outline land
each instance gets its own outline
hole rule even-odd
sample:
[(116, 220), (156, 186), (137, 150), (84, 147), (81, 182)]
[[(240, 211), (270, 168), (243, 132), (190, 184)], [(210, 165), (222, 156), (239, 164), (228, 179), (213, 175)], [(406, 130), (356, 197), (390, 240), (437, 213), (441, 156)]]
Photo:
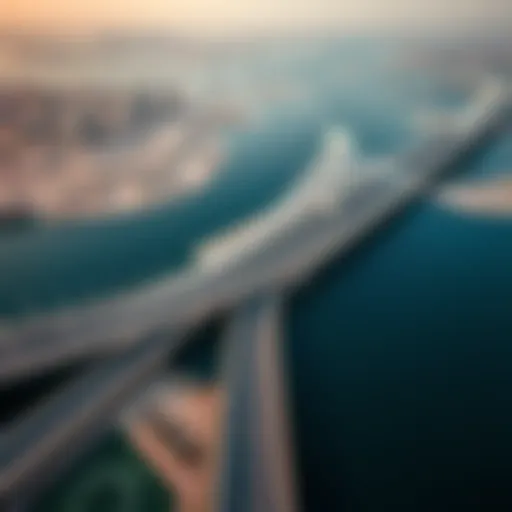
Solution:
[(442, 191), (439, 197), (440, 204), (464, 213), (486, 215), (500, 216), (504, 215), (509, 216), (512, 214), (512, 178), (509, 176), (500, 176), (493, 179), (476, 183), (472, 183), (449, 187)]
[(0, 58), (3, 65), (0, 88), (0, 211), (32, 210), (45, 217), (96, 215), (114, 211), (122, 211), (166, 200), (202, 185), (218, 170), (225, 155), (220, 131), (244, 122), (244, 110), (228, 98), (213, 98), (205, 92), (205, 69), (198, 77), (197, 49), (173, 42), (172, 38), (165, 39), (135, 40), (111, 37), (76, 40), (31, 36), (3, 35)]
[[(127, 210), (171, 199), (202, 186), (218, 171), (226, 156), (220, 134), (226, 128), (247, 126), (275, 104), (307, 105), (315, 88), (314, 80), (298, 79), (288, 73), (287, 67), (294, 68), (333, 51), (328, 37), (250, 37), (235, 39), (190, 38), (175, 34), (153, 32), (144, 34), (100, 33), (77, 37), (4, 32), (0, 37), (0, 210), (33, 210), (45, 217), (94, 215)], [(497, 70), (512, 75), (509, 37), (409, 37), (396, 57), (399, 64), (425, 71), (431, 76), (451, 77), (461, 83)], [(342, 85), (356, 71), (330, 66)]]

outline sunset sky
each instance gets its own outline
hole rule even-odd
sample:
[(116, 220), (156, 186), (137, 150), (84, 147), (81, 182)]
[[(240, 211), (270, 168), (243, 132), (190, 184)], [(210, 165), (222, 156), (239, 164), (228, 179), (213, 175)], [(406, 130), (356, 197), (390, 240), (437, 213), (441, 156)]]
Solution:
[(148, 26), (188, 28), (235, 29), (270, 27), (285, 27), (335, 25), (348, 28), (386, 23), (424, 23), (429, 25), (467, 21), (471, 22), (492, 19), (503, 19), (512, 16), (512, 2), (505, 0), (363, 0), (199, 0), (0, 0), (0, 25), (15, 27), (69, 30), (110, 27), (133, 27)]

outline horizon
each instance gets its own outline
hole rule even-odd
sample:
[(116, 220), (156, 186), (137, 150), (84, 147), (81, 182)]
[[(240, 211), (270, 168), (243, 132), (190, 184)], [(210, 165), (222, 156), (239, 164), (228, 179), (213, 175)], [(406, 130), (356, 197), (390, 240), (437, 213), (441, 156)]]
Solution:
[(270, 32), (336, 31), (348, 33), (356, 31), (395, 30), (417, 30), (424, 31), (482, 29), (497, 26), (505, 26), (512, 18), (512, 4), (501, 0), (483, 0), (445, 4), (443, 0), (422, 1), (413, 5), (404, 0), (387, 0), (376, 5), (370, 0), (362, 0), (357, 4), (341, 4), (331, 0), (238, 0), (193, 0), (171, 3), (166, 0), (111, 0), (107, 6), (99, 0), (90, 0), (76, 4), (71, 2), (63, 3), (59, 0), (39, 0), (36, 6), (28, 0), (19, 0), (14, 4), (0, 4), (0, 30), (13, 32), (55, 34), (76, 34), (85, 35), (108, 32), (134, 33), (138, 32), (203, 33), (220, 34)]

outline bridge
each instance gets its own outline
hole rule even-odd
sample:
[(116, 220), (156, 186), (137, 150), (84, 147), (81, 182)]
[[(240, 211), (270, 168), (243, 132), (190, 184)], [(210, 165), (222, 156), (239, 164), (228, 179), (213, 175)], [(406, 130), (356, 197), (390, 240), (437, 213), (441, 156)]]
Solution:
[[(193, 268), (177, 276), (172, 276), (145, 289), (79, 310), (37, 319), (20, 325), (3, 326), (0, 336), (3, 351), (0, 363), (0, 380), (5, 384), (35, 368), (41, 371), (65, 361), (106, 354), (118, 354), (113, 358), (105, 359), (55, 398), (44, 410), (40, 409), (0, 441), (0, 495), (8, 495), (12, 489), (32, 483), (55, 464), (61, 454), (69, 450), (78, 431), (91, 439), (100, 434), (105, 417), (113, 418), (138, 390), (162, 375), (167, 355), (184, 345), (193, 326), (258, 294), (292, 289), (307, 280), (319, 266), (353, 248), (356, 243), (413, 202), (428, 186), (463, 160), (505, 122), (510, 114), (512, 99), (508, 89), (499, 87), (474, 106), (467, 124), (447, 136), (436, 137), (427, 145), (396, 161), (396, 173), (366, 183), (343, 201), (328, 216), (304, 218), (271, 245), (244, 255), (215, 272), (202, 268)], [(237, 328), (253, 332), (253, 316), (244, 314)], [(158, 333), (165, 328), (165, 335)]]
[(467, 123), (450, 134), (434, 135), (430, 140), (397, 159), (394, 173), (384, 174), (366, 182), (346, 198), (328, 215), (302, 217), (274, 243), (262, 246), (231, 260), (223, 267), (192, 266), (182, 272), (135, 291), (85, 307), (68, 309), (28, 320), (18, 325), (0, 324), (0, 382), (8, 381), (29, 371), (33, 373), (69, 360), (118, 352), (136, 344), (147, 334), (163, 328), (185, 328), (233, 305), (259, 290), (300, 283), (334, 254), (338, 256), (352, 247), (356, 242), (409, 204), (442, 173), (448, 171), (486, 140), (487, 136), (505, 121), (510, 112), (511, 94), (507, 87), (490, 79), (468, 108)]

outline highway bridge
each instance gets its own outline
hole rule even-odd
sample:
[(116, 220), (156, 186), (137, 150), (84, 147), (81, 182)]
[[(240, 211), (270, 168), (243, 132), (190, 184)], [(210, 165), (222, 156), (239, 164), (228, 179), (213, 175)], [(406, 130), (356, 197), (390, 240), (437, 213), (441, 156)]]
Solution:
[[(512, 99), (509, 90), (498, 85), (486, 92), (482, 101), (473, 106), (467, 123), (449, 135), (434, 137), (430, 143), (397, 160), (395, 173), (364, 183), (327, 215), (305, 217), (270, 245), (263, 245), (218, 269), (195, 267), (136, 292), (87, 307), (30, 320), (20, 325), (3, 325), (0, 334), (2, 353), (0, 361), (0, 380), (6, 384), (36, 369), (42, 371), (65, 361), (103, 355), (117, 355), (103, 360), (24, 422), (0, 438), (0, 495), (11, 497), (13, 489), (21, 489), (40, 481), (49, 467), (55, 468), (60, 454), (69, 451), (78, 432), (91, 440), (101, 433), (106, 418), (113, 418), (139, 390), (162, 375), (168, 354), (182, 347), (194, 326), (220, 312), (225, 312), (254, 296), (270, 294), (270, 302), (258, 307), (272, 318), (275, 299), (309, 279), (319, 266), (353, 248), (356, 243), (401, 211), (444, 174), (452, 170), (509, 119)], [(249, 333), (256, 333), (259, 325), (251, 314), (242, 313), (242, 328), (238, 323), (234, 326)], [(292, 506), (280, 504), (267, 509), (283, 511)], [(234, 510), (226, 497), (226, 506), (221, 510)], [(270, 486), (267, 492), (271, 504), (273, 492)]]
[(300, 219), (271, 244), (262, 245), (221, 267), (192, 266), (144, 288), (89, 306), (66, 310), (25, 321), (19, 325), (0, 324), (0, 347), (3, 353), (0, 362), (0, 381), (8, 381), (27, 372), (43, 370), (62, 361), (114, 353), (135, 344), (145, 335), (163, 328), (184, 328), (227, 308), (259, 290), (296, 284), (307, 279), (312, 271), (335, 254), (339, 255), (422, 193), (430, 183), (461, 160), (503, 122), (510, 110), (510, 90), (498, 82), (491, 80), (468, 108), (468, 122), (451, 134), (433, 135), (430, 140), (397, 159), (394, 172), (364, 183), (327, 215), (312, 215)]

